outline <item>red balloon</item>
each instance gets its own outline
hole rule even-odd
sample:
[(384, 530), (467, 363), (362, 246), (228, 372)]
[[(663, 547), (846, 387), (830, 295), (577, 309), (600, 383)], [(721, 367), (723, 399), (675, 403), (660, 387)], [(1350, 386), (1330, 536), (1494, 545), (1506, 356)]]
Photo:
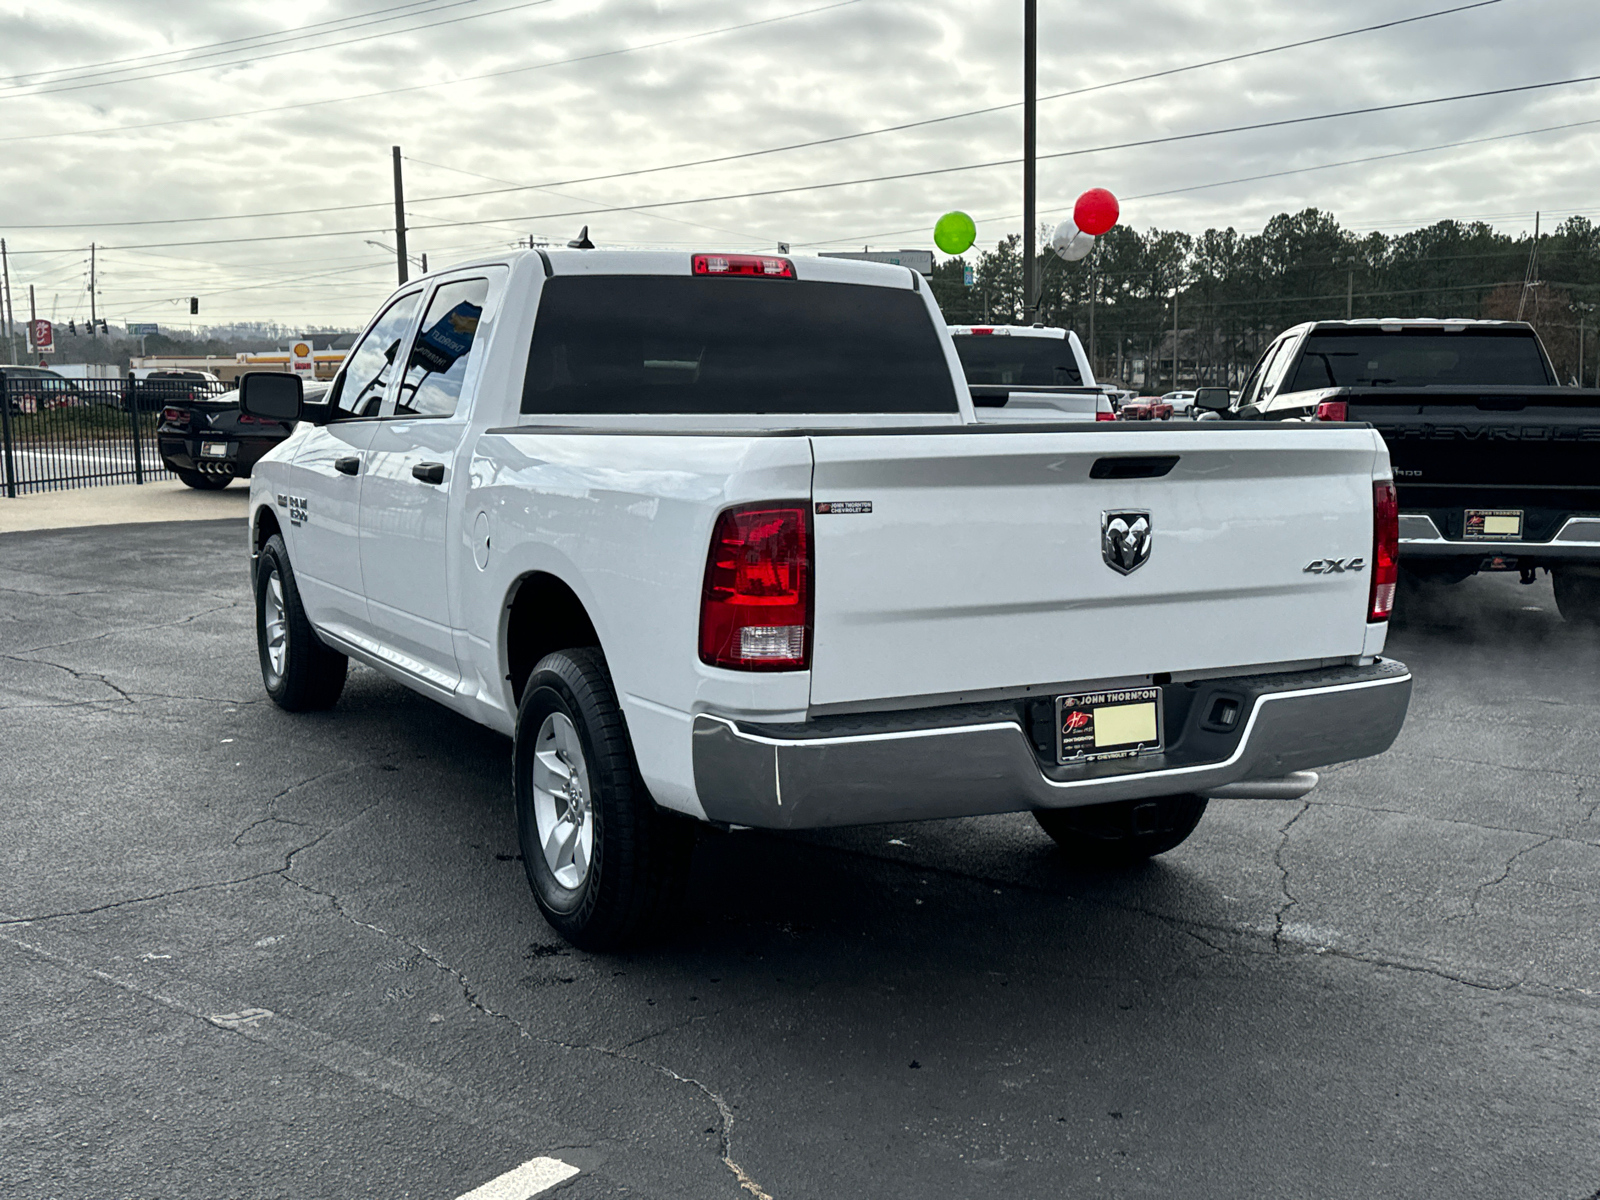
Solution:
[(1097, 237), (1105, 233), (1115, 226), (1120, 214), (1119, 204), (1114, 195), (1104, 188), (1094, 188), (1085, 192), (1076, 200), (1073, 217), (1074, 222), (1082, 232)]

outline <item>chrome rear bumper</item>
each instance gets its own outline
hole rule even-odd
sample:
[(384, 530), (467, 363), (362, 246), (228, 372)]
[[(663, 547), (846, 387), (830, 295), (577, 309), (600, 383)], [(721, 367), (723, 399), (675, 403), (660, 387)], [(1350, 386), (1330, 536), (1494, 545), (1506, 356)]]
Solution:
[[(709, 819), (730, 824), (777, 829), (812, 828), (976, 815), (1076, 806), (1189, 792), (1225, 794), (1240, 781), (1274, 781), (1265, 791), (1289, 794), (1285, 775), (1384, 752), (1401, 730), (1409, 702), (1412, 676), (1402, 663), (1381, 659), (1369, 665), (1168, 685), (1170, 698), (1189, 688), (1182, 716), (1171, 699), (1166, 751), (1161, 754), (1063, 767), (1044, 760), (1029, 733), (1026, 701), (812, 721), (803, 725), (763, 726), (701, 713), (693, 722), (693, 762), (697, 793)], [(1203, 716), (1217, 694), (1238, 698), (1244, 715), (1230, 735), (1204, 729)]]
[(1447, 539), (1427, 513), (1403, 513), (1399, 517), (1400, 548), (1402, 557), (1528, 557), (1570, 561), (1600, 561), (1600, 517), (1569, 517), (1548, 542)]

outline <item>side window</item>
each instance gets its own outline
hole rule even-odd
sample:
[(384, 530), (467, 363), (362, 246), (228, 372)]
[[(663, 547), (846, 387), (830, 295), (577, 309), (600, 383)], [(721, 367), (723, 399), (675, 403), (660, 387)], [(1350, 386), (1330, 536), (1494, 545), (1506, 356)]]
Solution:
[(489, 290), (488, 278), (444, 282), (435, 293), (409, 354), (395, 405), (394, 415), (453, 416), (476, 344), (476, 335)]
[(1295, 337), (1288, 337), (1281, 342), (1277, 356), (1264, 372), (1264, 380), (1260, 400), (1269, 400), (1275, 392), (1295, 357), (1294, 348), (1299, 340)]
[(1254, 404), (1258, 401), (1262, 388), (1263, 380), (1274, 364), (1279, 352), (1285, 343), (1278, 341), (1270, 345), (1249, 376), (1241, 392), (1238, 404), (1240, 409)]
[(351, 351), (329, 397), (337, 418), (377, 416), (390, 378), (389, 368), (408, 332), (420, 300), (420, 290), (396, 299)]

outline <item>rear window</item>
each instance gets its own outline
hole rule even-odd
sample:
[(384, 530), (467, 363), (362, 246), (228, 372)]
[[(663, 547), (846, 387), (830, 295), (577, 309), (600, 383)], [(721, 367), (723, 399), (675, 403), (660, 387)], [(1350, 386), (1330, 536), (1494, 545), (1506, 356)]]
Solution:
[(953, 339), (969, 385), (1078, 386), (1084, 382), (1067, 338), (996, 335), (955, 335)]
[(1331, 387), (1517, 386), (1543, 386), (1553, 383), (1535, 338), (1525, 331), (1472, 331), (1449, 333), (1426, 330), (1402, 330), (1397, 332), (1328, 330), (1313, 332), (1306, 341), (1293, 379), (1285, 391), (1302, 391)]
[(957, 400), (940, 337), (921, 296), (908, 290), (813, 281), (677, 276), (577, 276), (548, 279), (541, 295), (522, 399), (521, 412), (595, 414), (956, 413)]

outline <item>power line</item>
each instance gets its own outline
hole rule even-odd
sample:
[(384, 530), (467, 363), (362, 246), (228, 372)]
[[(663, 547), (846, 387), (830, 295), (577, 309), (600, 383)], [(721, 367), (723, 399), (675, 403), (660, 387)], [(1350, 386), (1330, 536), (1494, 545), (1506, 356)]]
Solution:
[[(115, 86), (122, 83), (156, 80), (176, 75), (235, 66), (244, 66), (283, 57), (369, 41), (423, 29), (432, 30), (439, 27), (548, 4), (554, 0), (523, 0), (523, 2), (487, 12), (469, 14), (405, 29), (389, 30), (340, 41), (264, 54), (223, 63), (203, 64), (122, 79), (91, 83), (76, 83), (63, 87), (43, 85), (35, 90), (14, 94), (11, 98), (25, 98), (81, 90), (88, 88)], [(444, 6), (455, 7), (478, 0), (457, 0), (456, 4)]]
[[(1600, 74), (1578, 77), (1268, 121), (1048, 153), (1036, 157), (1043, 161), (1303, 124), (1600, 81)], [(544, 214), (506, 216), (465, 221), (443, 222), (417, 227), (421, 229), (491, 225), (518, 221), (529, 222), (616, 212), (642, 212), (657, 208), (784, 195), (1017, 165), (1021, 159), (1011, 158), (961, 165), (712, 196), (599, 207)], [(532, 185), (520, 185), (411, 199), (411, 204), (467, 199), (631, 177), (673, 168), (641, 168)], [(267, 217), (365, 209), (384, 206), (378, 202), (363, 204), (218, 217), (159, 219), (82, 225), (11, 225), (12, 229), (119, 227)], [(382, 228), (133, 245), (131, 249), (311, 238), (380, 232)]]
[[(270, 33), (254, 35), (180, 49), (49, 70), (13, 75), (11, 79), (19, 81), (42, 80), (38, 83), (14, 82), (0, 90), (9, 92), (96, 77), (90, 74), (104, 68), (121, 68), (101, 73), (116, 74), (144, 68), (126, 65), (143, 63), (151, 67), (172, 65), (184, 61), (183, 56), (210, 57), (216, 54), (238, 52), (218, 48), (271, 39), (273, 44), (304, 39), (284, 36), (359, 20), (363, 17), (376, 17), (383, 13), (400, 13), (404, 16), (420, 15), (418, 11), (403, 12), (403, 10), (432, 10), (441, 0), (414, 0), (409, 3), (309, 24)], [(347, 26), (345, 30), (327, 32), (340, 32), (403, 17), (391, 16)], [(457, 0), (442, 6), (447, 8), (479, 0)], [(41, 80), (46, 75), (61, 75), (61, 79)], [(171, 59), (165, 63), (156, 63), (155, 59)], [(325, 36), (321, 34), (303, 34), (308, 37)]]
[[(645, 214), (653, 219), (725, 234), (760, 242), (767, 240), (756, 235), (660, 214)], [(478, 178), (518, 188), (531, 185), (522, 185), (499, 178), (406, 156), (408, 161), (420, 165)], [(588, 198), (559, 193), (543, 187), (536, 189), (564, 199), (590, 204), (601, 203)], [(514, 229), (511, 225), (503, 228)]]
[(1236, 184), (1367, 163), (1513, 138), (1600, 124), (1600, 119), (1590, 119), (1499, 135), (1455, 141), (1422, 148), (1387, 153), (1293, 169), (1165, 190), (1126, 197), (1130, 200), (1155, 198)]
[(11, 136), (0, 139), (0, 143), (53, 139), (71, 136), (86, 136), (161, 128), (200, 122), (269, 114), (383, 97), (501, 77), (653, 49), (795, 19), (856, 4), (863, 0), (838, 0), (819, 7), (638, 45), (425, 84), (419, 84), (340, 97), (221, 114), (85, 130)]
[[(1303, 173), (1318, 171), (1419, 154), (1597, 124), (1600, 120), (1587, 120), (1474, 139), (1469, 139), (1385, 154), (1319, 164), (1260, 175), (1243, 177), (1124, 197), (1125, 201), (1151, 198)], [(878, 238), (893, 237), (926, 232), (924, 227), (919, 227), (840, 237), (820, 241), (797, 243), (795, 245), (818, 246), (870, 242)], [(1019, 213), (979, 217), (983, 221), (1010, 221), (1020, 219)], [(1529, 214), (1489, 214), (1502, 217)], [(1047, 213), (1058, 213), (1066, 209), (1050, 209)], [(1392, 224), (1410, 224), (1409, 220)]]

